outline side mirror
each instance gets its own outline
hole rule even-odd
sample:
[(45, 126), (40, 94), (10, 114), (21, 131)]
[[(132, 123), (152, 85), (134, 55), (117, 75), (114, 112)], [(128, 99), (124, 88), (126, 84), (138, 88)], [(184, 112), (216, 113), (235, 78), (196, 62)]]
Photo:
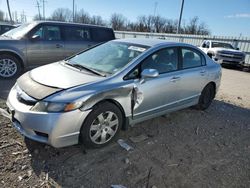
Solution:
[(144, 69), (141, 73), (141, 77), (142, 79), (149, 78), (155, 78), (159, 76), (159, 72), (155, 69)]
[(40, 36), (38, 35), (33, 35), (31, 38), (32, 41), (36, 41), (40, 39)]
[(237, 50), (239, 50), (239, 47), (234, 48)]

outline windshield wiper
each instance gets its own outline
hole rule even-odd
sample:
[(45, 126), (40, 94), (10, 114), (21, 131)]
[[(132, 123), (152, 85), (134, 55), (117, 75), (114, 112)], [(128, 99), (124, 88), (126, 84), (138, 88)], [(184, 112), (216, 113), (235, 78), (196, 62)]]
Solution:
[(87, 67), (80, 64), (72, 63), (66, 63), (66, 64), (76, 68), (80, 70), (83, 70), (84, 69), (90, 72), (103, 77), (107, 77), (105, 76), (107, 75), (100, 72), (93, 69)]

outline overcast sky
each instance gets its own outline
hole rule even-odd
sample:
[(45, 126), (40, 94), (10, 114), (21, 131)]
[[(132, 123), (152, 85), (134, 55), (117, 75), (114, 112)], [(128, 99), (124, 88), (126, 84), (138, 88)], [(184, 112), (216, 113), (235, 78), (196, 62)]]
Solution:
[[(183, 19), (187, 22), (194, 16), (198, 16), (200, 20), (205, 22), (207, 24), (213, 35), (241, 36), (250, 37), (250, 0), (185, 0), (183, 15)], [(181, 0), (104, 0), (75, 0), (77, 10), (83, 9), (91, 15), (100, 15), (104, 20), (109, 20), (111, 14), (116, 12), (122, 14), (130, 20), (135, 21), (138, 16), (145, 15), (154, 14), (154, 10), (156, 6), (156, 14), (170, 19), (178, 19)], [(33, 16), (39, 12), (36, 6), (36, 0), (9, 0), (11, 8), (11, 11), (17, 11), (19, 16), (23, 10), (28, 20), (32, 20)], [(72, 9), (72, 0), (46, 0), (45, 7), (46, 13), (46, 17), (50, 15), (56, 8), (68, 8)], [(7, 12), (6, 0), (0, 0), (0, 10)], [(41, 0), (37, 1), (41, 3)], [(42, 13), (42, 6), (41, 11)]]

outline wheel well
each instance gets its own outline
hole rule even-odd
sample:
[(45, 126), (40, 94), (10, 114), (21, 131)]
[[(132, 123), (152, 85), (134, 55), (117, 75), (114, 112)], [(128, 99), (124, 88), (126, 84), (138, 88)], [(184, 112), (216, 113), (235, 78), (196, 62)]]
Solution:
[(115, 100), (111, 99), (106, 99), (101, 101), (100, 101), (93, 106), (95, 106), (101, 103), (107, 102), (111, 103), (115, 105), (119, 108), (122, 113), (123, 119), (122, 130), (127, 130), (128, 126), (128, 121), (125, 115), (125, 112), (123, 108), (120, 103)]
[(211, 59), (213, 55), (213, 54), (209, 52), (207, 54)]
[(18, 59), (21, 65), (22, 69), (24, 69), (24, 63), (22, 59), (21, 60), (20, 56), (13, 52), (5, 51), (0, 51), (0, 55), (7, 55), (5, 54), (13, 56)]
[(213, 82), (209, 82), (206, 86), (208, 85), (212, 85), (214, 89), (214, 96), (212, 97), (215, 97), (216, 91), (216, 83), (212, 81)]

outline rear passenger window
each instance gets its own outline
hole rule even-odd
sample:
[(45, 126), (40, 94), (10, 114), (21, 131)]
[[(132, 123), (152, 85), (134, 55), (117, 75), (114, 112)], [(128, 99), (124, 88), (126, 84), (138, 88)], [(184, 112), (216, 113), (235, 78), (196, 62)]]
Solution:
[(72, 41), (86, 41), (91, 40), (90, 32), (89, 28), (83, 27), (76, 27), (72, 26), (70, 27), (65, 27), (64, 34), (65, 40)]
[(112, 29), (100, 28), (92, 28), (92, 32), (93, 40), (99, 42), (103, 42), (115, 39), (114, 34)]
[(199, 53), (194, 50), (190, 49), (182, 49), (182, 63), (183, 61), (182, 68), (184, 69), (198, 67), (204, 65), (205, 65), (205, 60), (203, 56)]

